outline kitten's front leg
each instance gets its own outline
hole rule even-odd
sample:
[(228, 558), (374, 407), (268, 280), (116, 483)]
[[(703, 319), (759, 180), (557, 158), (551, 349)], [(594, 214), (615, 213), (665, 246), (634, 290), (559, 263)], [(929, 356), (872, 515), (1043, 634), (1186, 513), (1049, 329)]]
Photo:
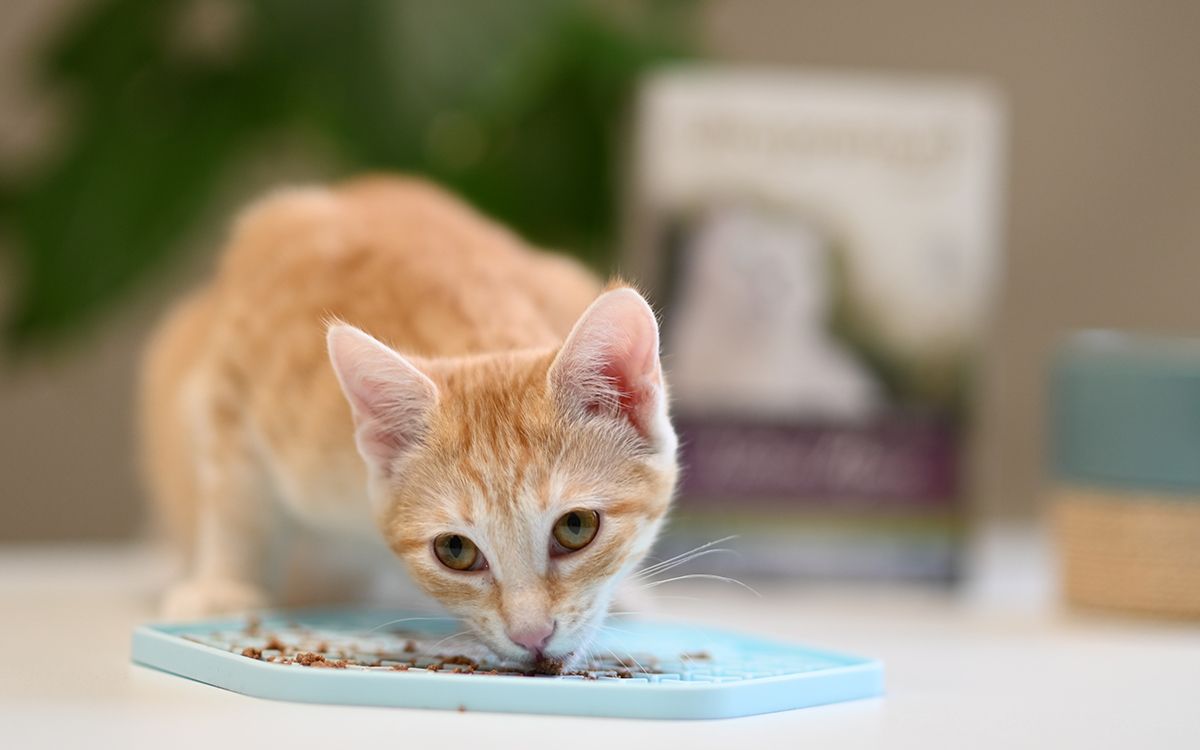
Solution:
[(165, 596), (162, 607), (163, 615), (169, 619), (189, 619), (250, 611), (267, 606), (268, 600), (261, 584), (263, 561), (261, 551), (256, 551), (263, 542), (259, 531), (232, 526), (216, 513), (203, 513), (198, 531), (197, 547), (193, 572), (188, 578), (172, 586)]
[(192, 620), (226, 614), (251, 612), (266, 607), (267, 599), (259, 587), (229, 579), (208, 579), (192, 578), (173, 585), (167, 593), (162, 606), (162, 616), (169, 620)]
[(221, 452), (199, 451), (197, 472), (199, 500), (193, 565), (188, 578), (171, 587), (163, 602), (163, 615), (171, 619), (186, 619), (248, 611), (265, 606), (268, 602), (262, 586), (265, 578), (272, 523), (272, 509), (268, 487), (260, 471), (248, 454), (227, 443)]

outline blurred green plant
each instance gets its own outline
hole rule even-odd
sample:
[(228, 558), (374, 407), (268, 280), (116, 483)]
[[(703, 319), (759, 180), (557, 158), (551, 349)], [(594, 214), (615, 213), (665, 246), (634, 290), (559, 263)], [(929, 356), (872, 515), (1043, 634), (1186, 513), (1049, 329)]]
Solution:
[(639, 76), (650, 66), (691, 53), (685, 34), (693, 4), (686, 0), (608, 5), (580, 0), (459, 1), (441, 0), (101, 0), (78, 19), (51, 50), (43, 70), (45, 84), (69, 96), (70, 131), (41, 169), (13, 184), (0, 184), (0, 221), (15, 241), (17, 282), (4, 338), (16, 350), (76, 333), (172, 258), (231, 168), (266, 139), (298, 134), (327, 148), (343, 171), (393, 169), (420, 173), (442, 182), (538, 242), (572, 249), (593, 265), (603, 265), (615, 233), (621, 126)]

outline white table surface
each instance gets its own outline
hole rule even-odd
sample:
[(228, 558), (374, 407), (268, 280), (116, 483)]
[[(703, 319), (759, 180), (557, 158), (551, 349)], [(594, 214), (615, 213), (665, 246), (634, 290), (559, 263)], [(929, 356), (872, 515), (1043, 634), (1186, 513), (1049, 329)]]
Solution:
[(1056, 606), (1044, 548), (1029, 534), (996, 534), (978, 548), (972, 583), (955, 593), (896, 587), (761, 585), (761, 598), (721, 585), (673, 585), (657, 606), (664, 617), (730, 628), (879, 657), (886, 662), (888, 693), (884, 698), (741, 719), (696, 722), (624, 720), (304, 705), (249, 698), (129, 664), (130, 629), (153, 614), (153, 598), (165, 575), (162, 560), (141, 548), (0, 548), (0, 632), (6, 652), (0, 664), (0, 747), (380, 747), (476, 750), (503, 747), (565, 748), (730, 747), (878, 748), (1173, 747), (1200, 748), (1200, 625), (1105, 618), (1067, 612)]

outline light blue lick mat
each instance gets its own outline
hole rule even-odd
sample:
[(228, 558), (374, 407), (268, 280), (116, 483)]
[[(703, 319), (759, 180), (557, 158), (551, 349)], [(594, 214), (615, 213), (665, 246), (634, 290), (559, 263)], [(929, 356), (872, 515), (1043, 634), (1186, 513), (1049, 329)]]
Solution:
[(477, 646), (465, 644), (455, 620), (374, 611), (273, 614), (260, 620), (230, 619), (141, 626), (133, 634), (132, 659), (140, 664), (247, 695), (300, 702), (483, 711), (673, 719), (725, 718), (786, 710), (882, 695), (883, 667), (878, 661), (730, 633), (671, 624), (614, 619), (590, 650), (594, 657), (576, 671), (556, 676), (529, 676), (493, 661)]

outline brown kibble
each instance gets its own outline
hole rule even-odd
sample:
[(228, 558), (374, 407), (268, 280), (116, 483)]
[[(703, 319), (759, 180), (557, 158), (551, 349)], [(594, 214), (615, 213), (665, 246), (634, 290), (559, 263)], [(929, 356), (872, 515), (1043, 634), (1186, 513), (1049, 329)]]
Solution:
[(324, 656), (310, 652), (298, 652), (295, 657), (295, 662), (305, 666), (312, 666), (319, 663), (324, 663), (326, 660)]
[[(631, 656), (627, 658), (619, 658), (615, 659), (615, 664), (619, 667), (629, 670), (644, 673), (651, 673), (655, 671)], [(651, 657), (642, 656), (642, 659), (648, 664), (653, 665), (656, 660)], [(681, 658), (688, 658), (685, 654)]]
[(346, 660), (329, 661), (319, 655), (318, 654), (316, 659), (303, 665), (315, 668), (321, 668), (344, 669), (348, 666)]
[(543, 657), (538, 660), (533, 669), (533, 673), (537, 674), (552, 675), (558, 675), (562, 674), (564, 668), (564, 664), (563, 660)]
[[(568, 667), (563, 659), (544, 658), (531, 665), (519, 667), (497, 665), (488, 658), (477, 658), (466, 653), (432, 654), (425, 650), (428, 644), (414, 631), (394, 631), (390, 638), (365, 653), (361, 642), (309, 629), (304, 632), (280, 629), (272, 632), (256, 618), (236, 621), (231, 629), (209, 638), (186, 634), (182, 637), (238, 655), (270, 663), (325, 669), (363, 668), (402, 672), (416, 669), (436, 673), (542, 677), (547, 676), (568, 676), (575, 679), (590, 680), (617, 678), (628, 679), (660, 672), (658, 661), (649, 655), (594, 659)], [(695, 661), (713, 659), (707, 651), (680, 652), (680, 659)], [(248, 631), (257, 628), (260, 635), (252, 636), (243, 632), (243, 628)]]
[(457, 709), (460, 713), (464, 713), (468, 710), (467, 709), (465, 705), (460, 704)]
[(454, 655), (456, 656), (442, 657), (441, 665), (457, 665), (468, 666), (473, 669), (477, 667), (477, 663), (470, 658), (464, 655)]
[(261, 619), (257, 616), (252, 615), (247, 618), (244, 630), (245, 634), (251, 636), (258, 636), (261, 624)]

